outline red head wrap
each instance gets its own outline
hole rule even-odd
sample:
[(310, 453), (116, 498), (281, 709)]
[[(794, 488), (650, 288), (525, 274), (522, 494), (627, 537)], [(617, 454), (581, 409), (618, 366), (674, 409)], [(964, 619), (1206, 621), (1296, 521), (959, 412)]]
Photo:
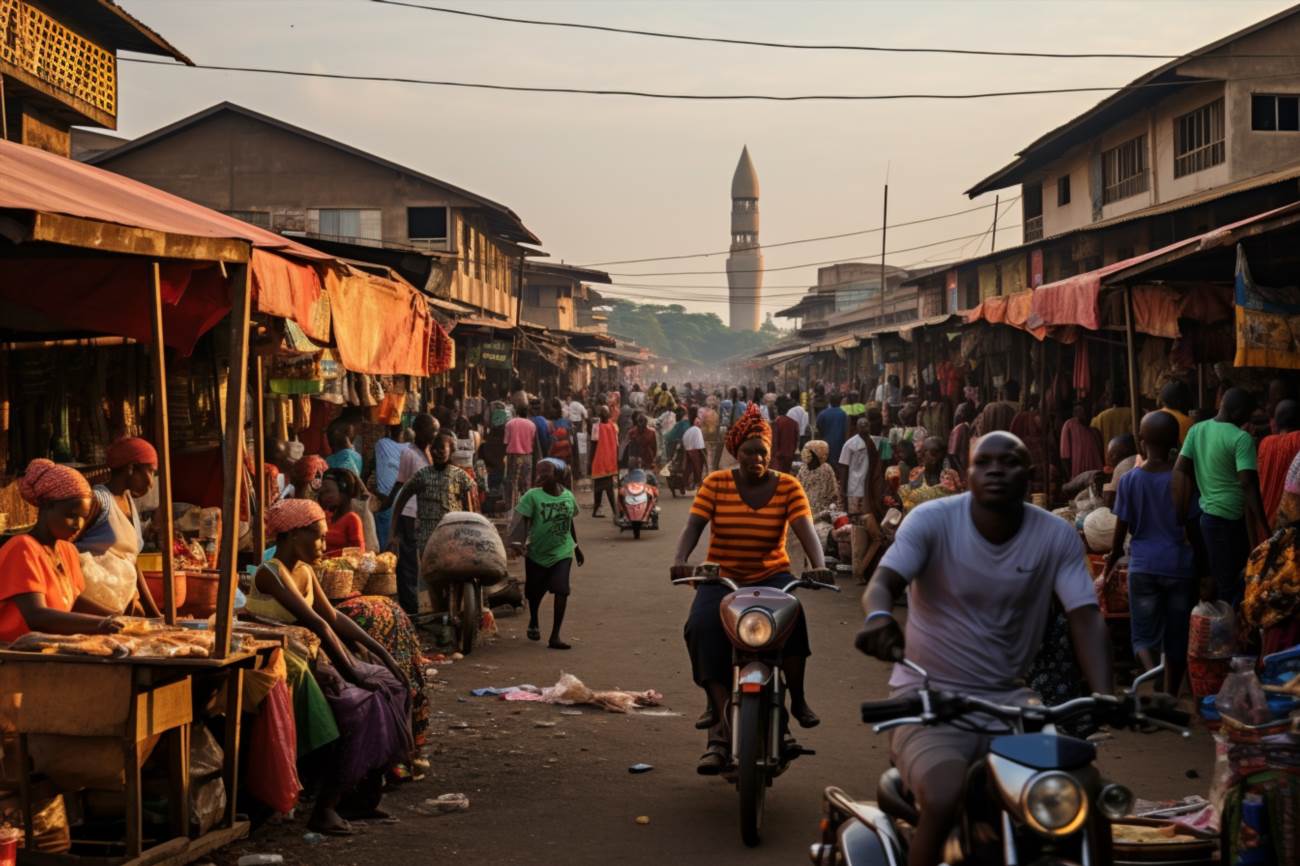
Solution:
[(306, 499), (289, 499), (279, 501), (267, 509), (266, 524), (268, 534), (273, 537), (309, 526), (314, 523), (326, 520), (325, 512), (316, 502)]
[(749, 439), (757, 437), (762, 439), (770, 452), (772, 437), (771, 426), (763, 419), (758, 404), (750, 403), (744, 415), (732, 425), (728, 432), (725, 444), (727, 451), (735, 458), (742, 444)]
[(301, 494), (303, 488), (318, 475), (322, 475), (328, 468), (326, 461), (318, 455), (313, 454), (303, 456), (290, 468), (290, 476), (295, 486)]
[(31, 461), (19, 481), (19, 492), (23, 499), (32, 505), (38, 507), (58, 501), (91, 496), (91, 486), (81, 473), (70, 467), (53, 463), (48, 459), (39, 458)]
[(106, 453), (107, 464), (110, 469), (116, 469), (133, 464), (147, 466), (156, 470), (158, 462), (157, 452), (151, 444), (145, 440), (137, 437), (124, 437), (116, 441), (109, 446)]

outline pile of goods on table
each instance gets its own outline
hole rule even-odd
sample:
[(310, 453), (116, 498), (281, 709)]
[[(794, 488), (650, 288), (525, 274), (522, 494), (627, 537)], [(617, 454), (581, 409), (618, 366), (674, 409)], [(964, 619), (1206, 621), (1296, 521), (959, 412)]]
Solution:
[[(8, 646), (9, 651), (86, 656), (118, 659), (128, 657), (153, 658), (182, 658), (205, 659), (211, 658), (215, 639), (215, 631), (165, 626), (160, 621), (130, 617), (119, 617), (124, 626), (123, 630), (113, 635), (59, 635), (31, 632), (17, 639)], [(232, 652), (240, 652), (246, 639), (238, 633), (232, 635)]]

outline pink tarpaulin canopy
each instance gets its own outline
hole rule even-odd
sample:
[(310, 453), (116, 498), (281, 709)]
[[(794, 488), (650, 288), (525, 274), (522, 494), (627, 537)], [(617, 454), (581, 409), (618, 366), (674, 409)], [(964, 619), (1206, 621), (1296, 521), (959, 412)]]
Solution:
[(1178, 250), (1193, 246), (1201, 248), (1213, 247), (1234, 230), (1268, 219), (1295, 208), (1293, 203), (1176, 242), (1159, 249), (1150, 251), (1094, 270), (1039, 287), (1033, 294), (1030, 322), (1031, 326), (1076, 325), (1091, 330), (1099, 330), (1101, 326), (1098, 300), (1102, 285), (1109, 282), (1108, 278)]
[[(329, 336), (328, 304), (322, 304), (321, 266), (334, 265), (333, 257), (296, 242), (128, 178), (33, 148), (0, 140), (0, 211), (9, 211), (21, 223), (0, 226), (10, 240), (24, 241), (22, 216), (34, 221), (41, 215), (56, 215), (183, 238), (241, 241), (252, 247), (250, 266), (259, 311), (294, 319), (313, 337), (324, 340)], [(59, 326), (110, 333), (149, 341), (149, 258), (163, 258), (144, 237), (138, 249), (104, 248), (90, 238), (77, 245), (94, 251), (138, 253), (144, 257), (137, 261), (122, 257), (69, 257), (56, 260), (36, 249), (31, 256), (0, 259), (0, 300), (40, 313)], [(211, 262), (168, 259), (161, 270), (166, 342), (186, 354), (202, 334), (215, 325), (230, 308), (229, 294), (219, 267)]]

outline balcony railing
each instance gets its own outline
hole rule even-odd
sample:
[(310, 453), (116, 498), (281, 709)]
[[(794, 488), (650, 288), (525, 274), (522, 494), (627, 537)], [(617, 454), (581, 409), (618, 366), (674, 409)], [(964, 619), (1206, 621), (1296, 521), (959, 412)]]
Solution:
[(1023, 225), (1024, 241), (1026, 243), (1034, 241), (1041, 240), (1043, 236), (1043, 217), (1041, 214), (1034, 217), (1026, 218)]

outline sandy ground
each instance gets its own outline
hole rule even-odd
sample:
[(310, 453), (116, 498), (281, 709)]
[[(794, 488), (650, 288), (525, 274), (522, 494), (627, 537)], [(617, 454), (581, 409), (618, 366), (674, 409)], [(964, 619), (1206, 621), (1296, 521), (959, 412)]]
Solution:
[[(691, 591), (670, 586), (666, 572), (689, 503), (669, 498), (664, 502), (663, 529), (636, 541), (586, 512), (577, 525), (587, 562), (575, 575), (565, 632), (575, 649), (563, 653), (524, 639), (525, 615), (500, 617), (498, 638), (464, 660), (440, 669), (433, 691), (435, 713), (429, 778), (402, 786), (384, 800), (397, 823), (365, 825), (356, 837), (306, 844), (302, 819), (266, 827), (214, 859), (223, 866), (250, 852), (281, 853), (289, 864), (470, 863), (552, 866), (605, 863), (702, 864), (743, 860), (754, 865), (804, 863), (817, 833), (821, 790), (830, 783), (869, 797), (888, 762), (887, 743), (859, 722), (859, 702), (886, 694), (887, 669), (855, 653), (851, 641), (860, 624), (859, 587), (843, 583), (844, 594), (804, 593), (815, 652), (810, 664), (810, 699), (824, 723), (799, 738), (819, 754), (798, 760), (769, 793), (763, 845), (748, 851), (739, 840), (735, 789), (719, 779), (700, 778), (694, 770), (704, 739), (691, 725), (703, 706), (701, 693), (692, 685), (681, 630)], [(1202, 730), (1186, 741), (1171, 734), (1124, 734), (1101, 745), (1101, 771), (1129, 785), (1140, 798), (1161, 799), (1207, 792), (1213, 758), (1212, 742)], [(565, 671), (594, 688), (654, 689), (665, 695), (660, 714), (619, 714), (469, 697), (472, 688), (521, 684), (551, 685)], [(467, 812), (427, 818), (423, 801), (450, 792), (466, 793), (471, 805)], [(631, 774), (628, 767), (641, 761), (654, 767), (645, 774)], [(549, 628), (549, 602), (542, 610), (543, 629)]]

